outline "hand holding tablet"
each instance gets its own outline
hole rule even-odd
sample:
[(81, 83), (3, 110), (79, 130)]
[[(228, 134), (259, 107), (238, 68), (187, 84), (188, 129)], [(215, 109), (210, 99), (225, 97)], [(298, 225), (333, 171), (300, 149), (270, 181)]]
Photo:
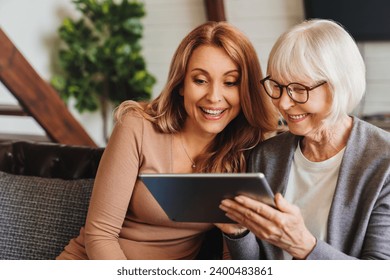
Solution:
[(266, 179), (262, 173), (192, 173), (190, 174), (140, 174), (139, 177), (144, 183), (153, 196), (171, 220), (179, 222), (232, 223), (233, 221), (226, 217), (224, 212), (218, 208), (222, 200), (228, 198), (233, 198), (238, 195), (244, 195), (256, 199), (273, 206), (274, 204), (274, 195)]

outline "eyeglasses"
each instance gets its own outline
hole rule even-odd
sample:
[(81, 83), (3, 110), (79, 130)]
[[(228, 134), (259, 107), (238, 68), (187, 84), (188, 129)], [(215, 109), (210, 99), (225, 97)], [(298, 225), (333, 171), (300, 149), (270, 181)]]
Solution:
[(309, 91), (313, 90), (317, 88), (328, 82), (323, 81), (316, 85), (311, 87), (306, 86), (302, 84), (294, 82), (286, 85), (282, 85), (275, 81), (270, 78), (272, 76), (268, 76), (263, 79), (260, 82), (264, 88), (268, 96), (269, 96), (273, 99), (280, 99), (283, 93), (283, 88), (286, 88), (286, 91), (290, 98), (297, 103), (303, 104), (307, 102), (309, 98)]

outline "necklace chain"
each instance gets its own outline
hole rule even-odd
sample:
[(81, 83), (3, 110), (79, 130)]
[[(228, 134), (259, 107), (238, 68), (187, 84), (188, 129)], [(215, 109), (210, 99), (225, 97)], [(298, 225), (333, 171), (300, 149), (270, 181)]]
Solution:
[(192, 164), (192, 168), (196, 168), (196, 164), (193, 160), (189, 155), (184, 145), (182, 137), (182, 135), (180, 132), (180, 142), (183, 149), (186, 155)]

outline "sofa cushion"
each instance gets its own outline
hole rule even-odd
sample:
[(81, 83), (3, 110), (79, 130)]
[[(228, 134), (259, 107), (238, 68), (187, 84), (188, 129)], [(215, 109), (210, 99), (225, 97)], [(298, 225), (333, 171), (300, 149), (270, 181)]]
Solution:
[(53, 259), (59, 254), (68, 243), (70, 239), (78, 235), (80, 227), (84, 225), (94, 179), (88, 179), (68, 180), (17, 175), (6, 173), (0, 171), (0, 259), (24, 259), (28, 260)]

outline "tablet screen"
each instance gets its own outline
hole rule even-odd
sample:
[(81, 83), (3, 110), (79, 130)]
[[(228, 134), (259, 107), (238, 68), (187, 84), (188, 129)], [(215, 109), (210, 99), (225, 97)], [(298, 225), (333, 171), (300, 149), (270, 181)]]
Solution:
[(240, 194), (248, 196), (266, 203), (270, 205), (274, 205), (273, 199), (274, 195), (263, 174), (261, 173), (194, 173), (190, 174), (140, 174), (139, 177), (143, 182), (164, 211), (171, 220), (180, 222), (229, 223), (234, 222), (225, 216), (225, 212), (219, 209), (220, 202), (226, 198), (233, 198)]

